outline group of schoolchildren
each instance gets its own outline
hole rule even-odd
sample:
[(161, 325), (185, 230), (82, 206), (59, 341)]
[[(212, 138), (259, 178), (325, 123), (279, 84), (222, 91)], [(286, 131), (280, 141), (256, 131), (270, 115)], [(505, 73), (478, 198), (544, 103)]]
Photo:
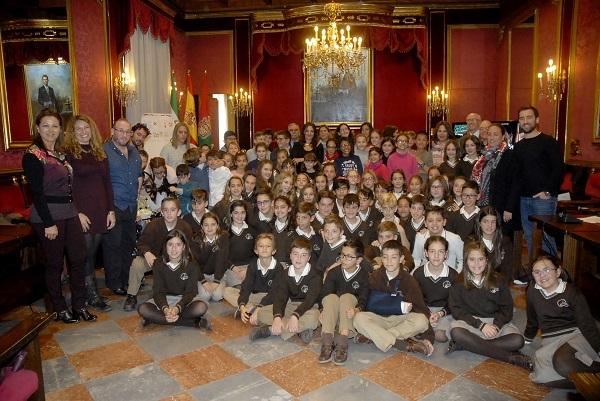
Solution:
[[(463, 349), (529, 369), (533, 381), (556, 386), (567, 386), (569, 372), (599, 370), (600, 335), (583, 296), (574, 285), (567, 282), (557, 261), (544, 255), (531, 265), (532, 282), (527, 291), (527, 326), (524, 337), (513, 323), (513, 301), (509, 287), (515, 273), (511, 240), (502, 233), (501, 220), (494, 206), (477, 207), (478, 184), (461, 177), (446, 177), (431, 169), (426, 184), (418, 173), (407, 181), (402, 169), (391, 172), (353, 169), (350, 162), (339, 166), (326, 160), (321, 168), (310, 151), (302, 161), (276, 156), (269, 160), (264, 144), (253, 147), (258, 160), (249, 170), (243, 156), (231, 158), (232, 166), (218, 150), (195, 150), (187, 159), (189, 165), (177, 166), (178, 186), (166, 185), (160, 171), (154, 171), (146, 190), (151, 195), (169, 191), (159, 202), (161, 218), (151, 219), (141, 234), (129, 281), (129, 311), (138, 304), (135, 297), (146, 271), (154, 271), (153, 298), (137, 307), (143, 323), (175, 324), (206, 328), (211, 326), (204, 316), (211, 302), (224, 300), (236, 308), (235, 316), (253, 327), (249, 339), (253, 341), (277, 335), (286, 340), (296, 335), (309, 344), (315, 330), (321, 325), (320, 363), (344, 364), (348, 357), (348, 341), (373, 344), (383, 352), (393, 349), (431, 355), (434, 342), (448, 342), (448, 353)], [(532, 358), (518, 351), (541, 329), (542, 345)], [(185, 186), (197, 173), (198, 159), (205, 165), (202, 188)], [(376, 148), (372, 160), (377, 167), (383, 153)], [(338, 144), (342, 155), (351, 156), (352, 150)], [(381, 177), (387, 173), (390, 185)], [(327, 160), (327, 150), (320, 157)]]

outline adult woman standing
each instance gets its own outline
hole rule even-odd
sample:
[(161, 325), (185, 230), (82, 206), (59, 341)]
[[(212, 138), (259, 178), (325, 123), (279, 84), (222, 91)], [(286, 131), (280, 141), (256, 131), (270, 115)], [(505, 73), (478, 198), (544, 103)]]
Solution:
[[(36, 128), (33, 137), (32, 145), (25, 152), (22, 162), (24, 172), (30, 185), (33, 203), (31, 210), (30, 221), (41, 243), (46, 259), (46, 283), (54, 310), (58, 312), (57, 319), (67, 323), (77, 323), (81, 319), (88, 321), (96, 321), (96, 316), (88, 312), (85, 306), (86, 297), (84, 279), (85, 257), (85, 242), (81, 225), (71, 192), (72, 168), (62, 152), (63, 138), (61, 116), (53, 110), (43, 109), (35, 119)], [(65, 248), (69, 261), (72, 312), (67, 306), (61, 287), (61, 275), (65, 253)]]
[(101, 311), (106, 312), (112, 309), (98, 294), (95, 275), (96, 259), (96, 254), (104, 233), (114, 227), (115, 221), (114, 202), (107, 157), (103, 149), (100, 135), (96, 123), (88, 115), (77, 115), (67, 125), (65, 133), (65, 148), (67, 155), (67, 159), (73, 168), (73, 200), (79, 213), (79, 217), (84, 234), (86, 245), (85, 284), (87, 296), (87, 304), (92, 307)]
[(164, 145), (159, 155), (163, 157), (168, 165), (175, 169), (178, 165), (183, 163), (183, 154), (190, 148), (196, 147), (195, 145), (190, 143), (190, 139), (189, 130), (186, 124), (182, 122), (180, 122), (175, 125), (170, 142)]
[(504, 223), (503, 230), (505, 235), (512, 235), (512, 231), (519, 228), (520, 217), (516, 214), (519, 210), (519, 204), (510, 200), (513, 199), (518, 199), (518, 196), (511, 196), (511, 193), (514, 189), (513, 180), (516, 175), (514, 171), (514, 163), (511, 162), (512, 158), (512, 152), (508, 147), (504, 139), (504, 128), (498, 124), (493, 124), (489, 127), (488, 134), (488, 144), (483, 154), (475, 164), (472, 171), (471, 179), (477, 182), (480, 188), (480, 194), (478, 202), (478, 206), (492, 205), (497, 209)]
[(317, 156), (317, 160), (323, 160), (324, 154), (324, 147), (320, 142), (316, 135), (316, 126), (311, 122), (306, 122), (303, 128), (301, 141), (295, 143), (291, 151), (290, 157), (293, 159), (296, 164), (298, 173), (306, 154), (312, 152)]
[(445, 147), (449, 140), (454, 138), (452, 127), (449, 122), (445, 121), (441, 121), (436, 124), (434, 129), (433, 138), (431, 146), (431, 150), (433, 162), (434, 165), (439, 166), (444, 160), (444, 151)]

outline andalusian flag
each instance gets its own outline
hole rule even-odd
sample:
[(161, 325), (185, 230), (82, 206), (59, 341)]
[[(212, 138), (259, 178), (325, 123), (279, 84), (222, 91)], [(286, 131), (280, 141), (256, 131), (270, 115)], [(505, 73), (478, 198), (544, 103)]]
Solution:
[(201, 81), (200, 94), (200, 120), (198, 129), (199, 137), (200, 144), (206, 144), (210, 145), (212, 142), (212, 137), (209, 106), (210, 96), (209, 98), (207, 73), (205, 70)]
[(187, 88), (186, 105), (184, 117), (184, 121), (187, 125), (189, 130), (191, 139), (191, 143), (198, 145), (197, 121), (196, 117), (194, 96), (193, 98), (192, 80), (190, 74), (190, 70), (188, 70), (187, 75)]
[(178, 95), (177, 90), (175, 77), (175, 73), (176, 72), (172, 71), (171, 78), (171, 87), (170, 98), (171, 112), (175, 121), (179, 121)]

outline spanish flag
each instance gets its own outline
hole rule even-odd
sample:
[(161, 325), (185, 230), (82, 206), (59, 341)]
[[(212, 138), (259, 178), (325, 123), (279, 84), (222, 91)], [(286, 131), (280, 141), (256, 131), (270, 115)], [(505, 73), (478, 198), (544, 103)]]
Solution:
[(187, 72), (187, 88), (186, 105), (184, 117), (184, 121), (189, 129), (192, 144), (198, 145), (197, 122), (195, 108), (195, 103), (193, 95), (192, 81), (189, 69)]

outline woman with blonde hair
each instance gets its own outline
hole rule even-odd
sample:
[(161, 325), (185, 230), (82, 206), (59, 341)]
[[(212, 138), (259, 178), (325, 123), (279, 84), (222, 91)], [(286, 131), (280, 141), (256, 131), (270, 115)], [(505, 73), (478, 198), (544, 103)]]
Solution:
[(168, 165), (175, 169), (178, 165), (183, 163), (183, 154), (189, 149), (197, 146), (191, 143), (190, 132), (188, 126), (183, 122), (178, 122), (175, 126), (169, 143), (165, 144), (161, 150), (160, 156), (163, 157)]
[(86, 247), (85, 282), (87, 302), (89, 306), (101, 311), (106, 312), (112, 309), (98, 293), (95, 274), (96, 262), (96, 254), (104, 233), (111, 229), (115, 224), (114, 199), (107, 157), (102, 146), (102, 140), (96, 124), (92, 118), (86, 115), (77, 115), (67, 124), (65, 132), (65, 149), (68, 161), (73, 168), (73, 176), (72, 193), (74, 202), (84, 234)]

